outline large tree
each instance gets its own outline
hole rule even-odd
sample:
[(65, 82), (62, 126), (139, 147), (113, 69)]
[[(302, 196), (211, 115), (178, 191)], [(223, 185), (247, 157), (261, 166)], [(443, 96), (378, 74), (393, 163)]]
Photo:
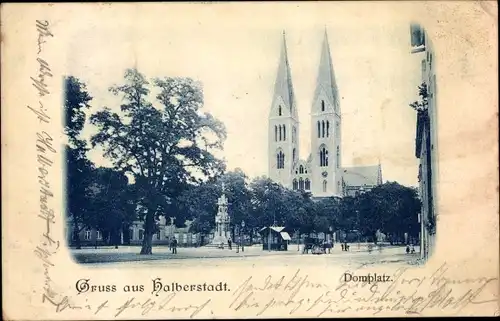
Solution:
[[(144, 237), (140, 254), (152, 254), (152, 238), (158, 216), (175, 209), (175, 200), (186, 187), (187, 182), (198, 182), (201, 178), (213, 176), (224, 169), (224, 163), (212, 155), (213, 149), (221, 149), (226, 136), (224, 125), (209, 114), (202, 112), (203, 102), (202, 87), (190, 78), (172, 78), (154, 79), (151, 84), (137, 69), (128, 69), (125, 73), (125, 84), (109, 88), (111, 92), (122, 98), (121, 112), (114, 112), (107, 107), (91, 116), (91, 122), (100, 130), (91, 139), (92, 146), (100, 145), (104, 150), (104, 156), (112, 161), (115, 169), (134, 176), (137, 193), (137, 202), (144, 210), (140, 212), (144, 225)], [(150, 92), (152, 85), (158, 93), (155, 100), (150, 98)]]
[(86, 116), (85, 111), (89, 109), (92, 98), (88, 92), (85, 84), (78, 79), (72, 76), (64, 77), (65, 93), (64, 109), (65, 115), (64, 133), (67, 135), (67, 143), (65, 144), (66, 176), (66, 187), (67, 199), (66, 208), (67, 216), (72, 219), (73, 229), (73, 237), (76, 243), (76, 247), (80, 249), (80, 239), (79, 234), (81, 230), (91, 225), (92, 215), (88, 208), (89, 201), (89, 186), (92, 172), (94, 167), (92, 163), (86, 156), (87, 149), (86, 142), (80, 136), (86, 120)]

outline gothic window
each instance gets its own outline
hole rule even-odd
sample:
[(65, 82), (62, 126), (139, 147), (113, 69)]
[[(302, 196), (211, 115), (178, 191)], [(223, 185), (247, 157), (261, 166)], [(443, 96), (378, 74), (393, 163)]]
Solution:
[(327, 132), (326, 136), (329, 137), (329, 121), (327, 121), (326, 124), (326, 134)]
[(339, 146), (337, 146), (336, 155), (336, 167), (339, 168), (340, 162), (340, 151)]
[(301, 164), (299, 168), (299, 173), (302, 174), (304, 173), (304, 168)]
[(337, 192), (339, 193), (341, 189), (340, 188), (340, 181), (338, 181), (337, 184)]
[(323, 99), (321, 102), (321, 111), (323, 111), (324, 113), (325, 109), (325, 104)]
[(322, 147), (320, 150), (320, 167), (324, 167), (328, 166), (328, 152), (325, 147)]
[(307, 179), (305, 181), (305, 190), (310, 190), (310, 181), (311, 180)]
[(317, 124), (318, 138), (322, 137), (320, 135), (320, 121), (317, 121)]
[(293, 182), (293, 190), (297, 190), (298, 188), (298, 184), (296, 179), (294, 179)]
[(86, 240), (90, 240), (91, 238), (91, 232), (90, 230), (86, 230), (84, 235), (84, 239)]
[(275, 141), (277, 141), (278, 137), (278, 128), (275, 124)]
[(285, 156), (283, 152), (281, 151), (279, 151), (277, 155), (277, 168), (279, 169), (283, 169), (284, 167)]
[(325, 123), (326, 122), (322, 121), (322, 137), (325, 137)]
[(323, 182), (323, 192), (326, 192), (327, 190), (327, 182), (325, 179)]
[(279, 105), (278, 112), (279, 116), (282, 116), (282, 109), (281, 105)]
[(296, 158), (296, 149), (295, 148), (293, 149), (292, 162), (295, 162)]
[(282, 126), (281, 125), (277, 126), (279, 127), (279, 141), (283, 140), (282, 139)]
[(299, 188), (300, 190), (304, 190), (304, 181), (301, 177), (299, 180)]
[(295, 143), (296, 141), (296, 130), (295, 126), (293, 126), (292, 131), (292, 143)]
[(286, 141), (286, 127), (287, 126), (283, 125), (283, 140)]

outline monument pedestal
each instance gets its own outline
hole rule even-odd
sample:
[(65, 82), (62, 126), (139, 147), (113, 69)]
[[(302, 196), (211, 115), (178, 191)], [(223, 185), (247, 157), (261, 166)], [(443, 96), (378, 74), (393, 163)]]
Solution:
[(218, 212), (215, 217), (216, 227), (214, 234), (214, 238), (212, 239), (211, 246), (215, 246), (217, 247), (221, 245), (228, 246), (228, 239), (230, 239), (230, 218), (227, 211), (228, 207), (228, 201), (224, 193), (224, 184), (223, 187), (223, 192), (222, 196), (218, 200)]

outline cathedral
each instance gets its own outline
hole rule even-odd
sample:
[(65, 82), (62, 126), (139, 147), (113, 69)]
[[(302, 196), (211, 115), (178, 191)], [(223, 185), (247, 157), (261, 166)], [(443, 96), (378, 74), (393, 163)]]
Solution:
[(382, 183), (381, 165), (348, 167), (342, 167), (342, 137), (341, 133), (342, 119), (338, 90), (331, 58), (327, 32), (325, 31), (321, 52), (316, 84), (310, 112), (311, 132), (311, 152), (306, 160), (299, 159), (300, 124), (287, 52), (285, 32), (283, 36), (280, 58), (269, 117), (269, 147), (268, 151), (269, 159), (268, 176), (274, 181), (288, 188), (310, 192), (314, 198), (354, 196)]

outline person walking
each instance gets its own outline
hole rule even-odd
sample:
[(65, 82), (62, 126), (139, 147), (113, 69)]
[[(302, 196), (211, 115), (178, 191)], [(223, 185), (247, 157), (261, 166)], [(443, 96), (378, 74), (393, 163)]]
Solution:
[(172, 243), (172, 252), (173, 254), (177, 254), (177, 245), (178, 243), (175, 237), (174, 236)]
[(231, 238), (228, 238), (228, 246), (229, 250), (232, 250), (232, 242)]

